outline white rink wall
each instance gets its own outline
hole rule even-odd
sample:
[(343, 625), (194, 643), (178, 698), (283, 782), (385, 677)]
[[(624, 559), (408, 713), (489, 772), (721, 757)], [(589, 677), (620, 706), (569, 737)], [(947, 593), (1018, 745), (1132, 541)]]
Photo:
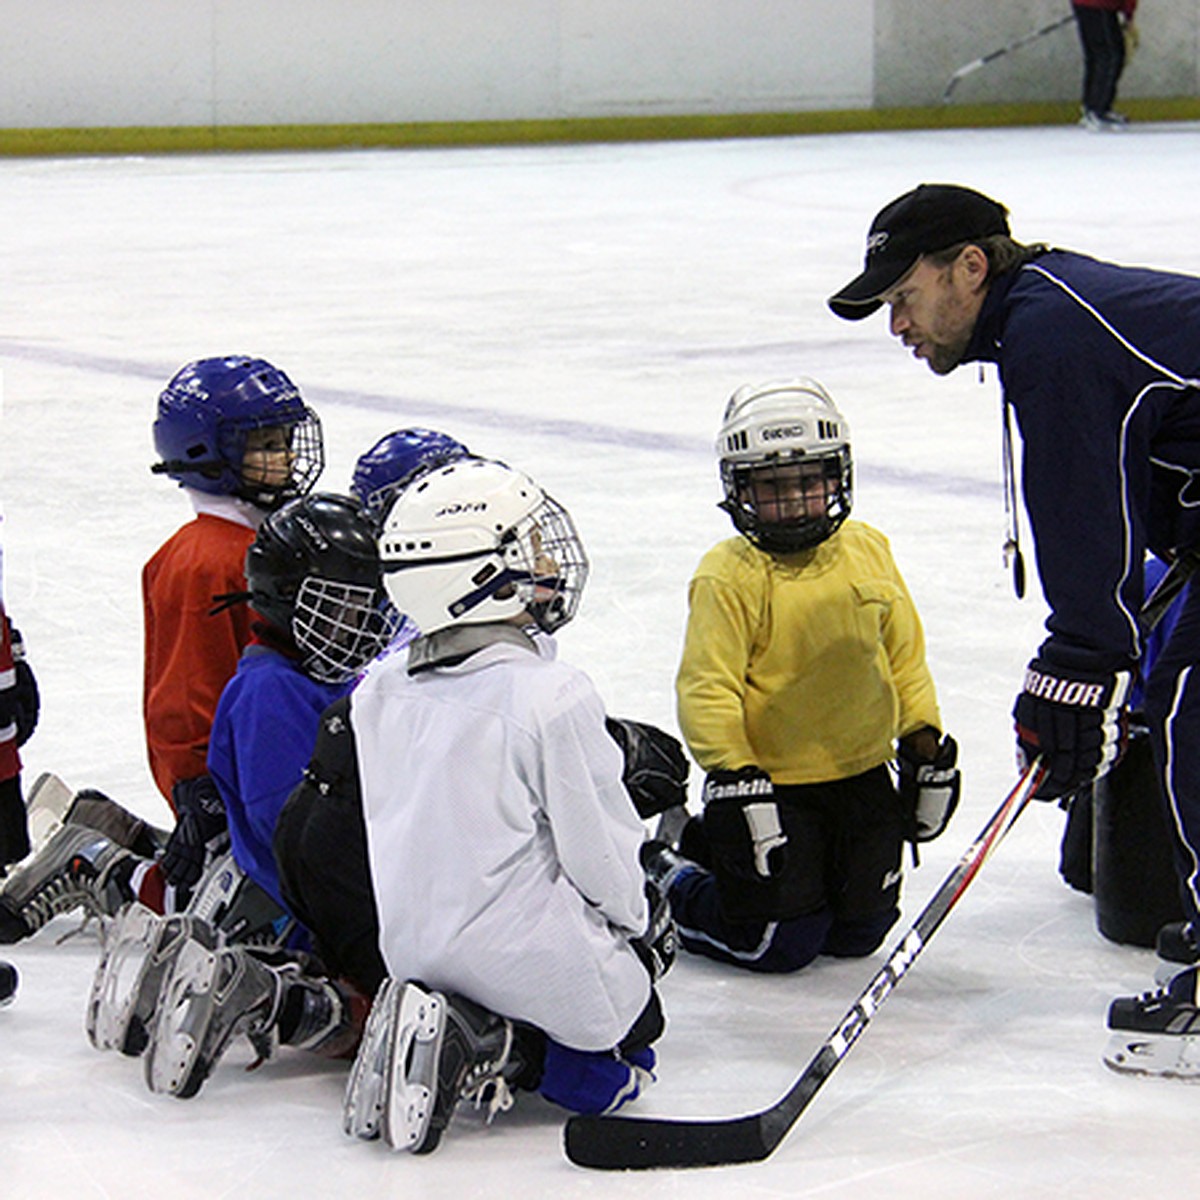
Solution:
[[(138, 0), (0, 0), (0, 129), (304, 125), (539, 120), (626, 116), (795, 112), (935, 105), (956, 68), (1065, 14), (1066, 0), (746, 0), (370, 0), (174, 0), (150, 4)], [(1125, 97), (1180, 97), (1198, 92), (1198, 0), (1149, 0), (1140, 19), (1142, 42), (1121, 86)], [(964, 79), (955, 102), (998, 103), (1073, 99), (1078, 90), (1081, 54), (1070, 25)]]

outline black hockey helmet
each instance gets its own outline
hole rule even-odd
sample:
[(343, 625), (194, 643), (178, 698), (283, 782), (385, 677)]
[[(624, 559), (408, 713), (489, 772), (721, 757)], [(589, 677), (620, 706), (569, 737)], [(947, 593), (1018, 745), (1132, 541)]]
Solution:
[(250, 604), (263, 618), (290, 635), (301, 652), (303, 669), (315, 678), (330, 682), (347, 679), (374, 657), (396, 633), (400, 619), (383, 592), (378, 552), (372, 527), (354, 499), (330, 493), (315, 493), (292, 501), (264, 519), (245, 559)]

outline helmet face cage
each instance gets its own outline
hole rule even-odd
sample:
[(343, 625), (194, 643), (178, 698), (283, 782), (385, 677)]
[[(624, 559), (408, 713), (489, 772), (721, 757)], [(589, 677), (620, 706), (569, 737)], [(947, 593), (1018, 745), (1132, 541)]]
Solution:
[(848, 517), (852, 503), (852, 461), (848, 426), (825, 389), (814, 380), (804, 378), (741, 388), (728, 401), (717, 444), (724, 498), (719, 507), (730, 514), (736, 528), (763, 550), (778, 553), (793, 553), (814, 547), (832, 535)]
[(398, 631), (401, 620), (384, 594), (375, 534), (353, 498), (319, 492), (295, 500), (266, 517), (246, 554), (246, 574), (252, 609), (278, 629), (289, 634), (301, 653), (301, 666), (305, 673), (325, 682), (337, 682), (349, 678), (384, 647)]
[(232, 493), (270, 512), (310, 491), (324, 468), (323, 434), (317, 415), (304, 406), (301, 418), (290, 423), (271, 418), (221, 422), (217, 432), (219, 454), (237, 480)]
[(737, 529), (762, 549), (773, 553), (793, 553), (816, 546), (832, 535), (848, 517), (852, 502), (852, 463), (848, 447), (809, 458), (779, 455), (757, 464), (721, 462), (725, 498), (720, 507), (729, 513)]
[(527, 611), (544, 632), (553, 632), (571, 620), (578, 608), (589, 567), (582, 543), (567, 511), (550, 496), (544, 496), (540, 506), (501, 537), (501, 549), (505, 574), (514, 583)]
[(293, 637), (302, 655), (302, 669), (313, 678), (326, 683), (340, 683), (349, 680), (386, 648), (399, 631), (402, 619), (381, 589), (313, 576), (305, 577), (295, 600), (291, 625)]

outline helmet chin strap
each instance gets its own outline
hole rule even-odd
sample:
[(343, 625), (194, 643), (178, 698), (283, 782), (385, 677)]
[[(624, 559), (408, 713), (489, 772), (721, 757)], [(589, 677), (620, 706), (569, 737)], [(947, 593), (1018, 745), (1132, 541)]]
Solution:
[(494, 596), (506, 587), (510, 586), (514, 587), (518, 584), (535, 582), (535, 577), (526, 571), (517, 571), (505, 568), (489, 578), (485, 583), (462, 596), (450, 606), (451, 614), (460, 619), (486, 600)]

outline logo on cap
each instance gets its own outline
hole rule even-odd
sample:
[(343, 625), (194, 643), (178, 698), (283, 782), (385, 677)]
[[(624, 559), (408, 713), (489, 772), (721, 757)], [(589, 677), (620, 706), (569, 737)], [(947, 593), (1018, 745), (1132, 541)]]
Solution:
[(885, 230), (870, 234), (867, 240), (866, 247), (866, 251), (867, 257), (883, 250), (889, 238), (889, 232)]

